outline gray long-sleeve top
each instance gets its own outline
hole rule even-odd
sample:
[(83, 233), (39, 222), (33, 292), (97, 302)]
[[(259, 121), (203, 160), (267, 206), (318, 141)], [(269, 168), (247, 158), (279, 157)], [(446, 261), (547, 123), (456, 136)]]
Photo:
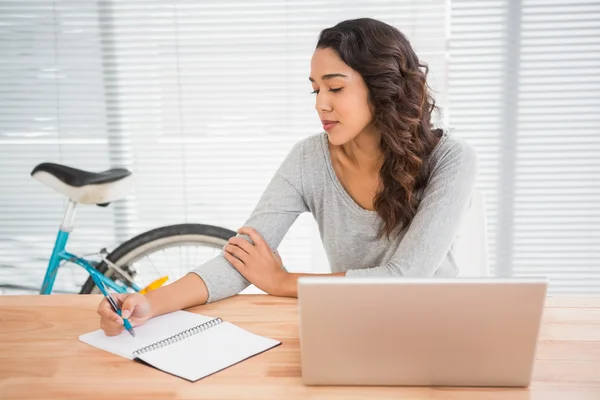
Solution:
[[(379, 240), (378, 234), (383, 222), (375, 211), (366, 210), (359, 206), (345, 190), (336, 176), (331, 160), (326, 132), (311, 136), (297, 143), (292, 149), (274, 175), (245, 225), (257, 230), (273, 250), (277, 248), (290, 227), (302, 212), (311, 212), (316, 220), (332, 272), (346, 272), (347, 277), (382, 276), (438, 277), (456, 276), (458, 269), (452, 247), (465, 214), (469, 206), (478, 170), (478, 158), (473, 148), (464, 140), (445, 131), (428, 160), (430, 175), (427, 185), (417, 196), (420, 200), (416, 215), (407, 229), (389, 240), (384, 236)], [(208, 302), (213, 302), (239, 293), (250, 284), (221, 254), (192, 270), (203, 279), (208, 289)]]

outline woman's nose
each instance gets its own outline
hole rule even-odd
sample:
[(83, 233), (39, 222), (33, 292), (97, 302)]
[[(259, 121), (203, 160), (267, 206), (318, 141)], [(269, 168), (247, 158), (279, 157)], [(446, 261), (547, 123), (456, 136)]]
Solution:
[(315, 105), (315, 109), (319, 112), (327, 112), (331, 111), (332, 107), (330, 102), (328, 101), (327, 100), (325, 96), (320, 96), (320, 94), (317, 94), (317, 97)]

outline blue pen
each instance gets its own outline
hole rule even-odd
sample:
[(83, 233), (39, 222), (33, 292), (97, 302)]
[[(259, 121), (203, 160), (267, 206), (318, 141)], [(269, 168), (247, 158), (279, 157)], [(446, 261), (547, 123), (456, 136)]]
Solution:
[[(103, 282), (92, 273), (92, 278), (95, 283), (100, 289), (112, 307), (115, 312), (120, 316), (122, 316), (122, 313), (117, 304), (107, 290)], [(135, 338), (135, 333), (131, 325), (127, 319), (123, 318), (124, 325), (128, 332)]]

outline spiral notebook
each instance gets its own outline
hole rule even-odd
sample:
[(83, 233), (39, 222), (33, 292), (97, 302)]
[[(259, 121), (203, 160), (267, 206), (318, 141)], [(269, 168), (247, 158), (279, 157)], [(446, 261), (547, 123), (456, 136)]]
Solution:
[(209, 317), (185, 311), (177, 311), (151, 319), (141, 326), (134, 328), (137, 337), (133, 337), (126, 331), (114, 337), (106, 336), (102, 329), (79, 336), (80, 341), (98, 348), (129, 359), (139, 361), (166, 372), (191, 381), (196, 381), (279, 345), (279, 341), (254, 334), (222, 319)]

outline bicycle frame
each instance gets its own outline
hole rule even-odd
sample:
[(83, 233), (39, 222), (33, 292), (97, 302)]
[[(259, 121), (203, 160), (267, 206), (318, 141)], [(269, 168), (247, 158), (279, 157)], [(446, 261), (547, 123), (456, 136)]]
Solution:
[[(123, 293), (127, 292), (127, 287), (118, 283), (98, 272), (87, 259), (79, 257), (66, 251), (66, 246), (70, 233), (73, 228), (74, 213), (76, 204), (74, 201), (70, 200), (62, 223), (58, 232), (54, 247), (51, 255), (42, 286), (40, 290), (40, 294), (51, 294), (57, 273), (62, 261), (72, 262), (84, 268), (90, 275), (94, 275), (106, 285), (119, 293)], [(133, 284), (132, 289), (138, 292), (142, 289)]]

